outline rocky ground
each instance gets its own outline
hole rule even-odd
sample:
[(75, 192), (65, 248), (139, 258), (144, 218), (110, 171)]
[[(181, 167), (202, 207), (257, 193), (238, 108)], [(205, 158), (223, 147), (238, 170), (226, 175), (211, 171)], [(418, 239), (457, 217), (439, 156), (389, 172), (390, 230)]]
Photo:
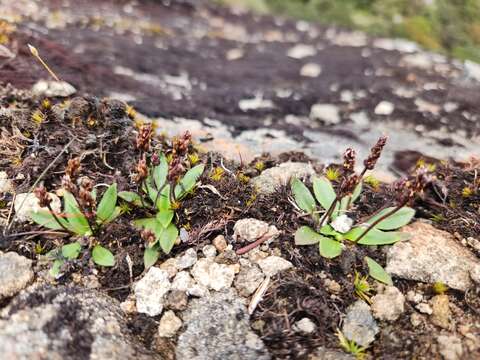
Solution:
[[(476, 149), (478, 142), (480, 67), (422, 51), (415, 44), (400, 40), (367, 38), (364, 34), (269, 17), (259, 17), (213, 6), (203, 1), (47, 1), (0, 1), (0, 150), (0, 218), (3, 229), (0, 246), (0, 348), (7, 358), (70, 359), (271, 359), (350, 359), (339, 345), (337, 330), (366, 350), (366, 357), (386, 359), (474, 359), (480, 356), (479, 288), (480, 278), (480, 222), (477, 171)], [(206, 170), (195, 193), (183, 201), (174, 221), (181, 230), (177, 246), (146, 271), (143, 266), (144, 242), (131, 222), (140, 215), (135, 209), (107, 227), (95, 240), (113, 251), (117, 264), (112, 268), (95, 267), (87, 253), (66, 265), (58, 279), (51, 278), (45, 253), (72, 240), (68, 233), (48, 232), (28, 220), (37, 200), (19, 203), (38, 178), (53, 194), (59, 189), (67, 160), (80, 155), (83, 174), (99, 184), (117, 182), (120, 190), (134, 190), (131, 176), (140, 154), (135, 144), (138, 123), (151, 120), (158, 131), (155, 147), (168, 147), (168, 137), (190, 130)], [(288, 182), (292, 175), (306, 179), (340, 157), (347, 145), (356, 148), (362, 158), (381, 133), (391, 135), (375, 176), (386, 182), (411, 171), (419, 162), (430, 164), (436, 179), (415, 202), (416, 219), (402, 231), (415, 235), (410, 240), (385, 247), (349, 246), (338, 259), (322, 259), (315, 247), (294, 247), (294, 230), (308, 222), (292, 204)], [(373, 282), (370, 304), (356, 297), (353, 284), (356, 271), (366, 275), (365, 254), (375, 259), (394, 277), (394, 287)], [(355, 210), (360, 219), (393, 200), (389, 185), (367, 184)], [(33, 44), (46, 62), (68, 86), (55, 87), (43, 66), (32, 57), (26, 45)], [(33, 115), (46, 97), (53, 104), (52, 113), (39, 123)], [(238, 249), (267, 235), (269, 241), (240, 256)], [(218, 168), (224, 169), (219, 177), (213, 176)], [(135, 115), (125, 103), (137, 109)]]

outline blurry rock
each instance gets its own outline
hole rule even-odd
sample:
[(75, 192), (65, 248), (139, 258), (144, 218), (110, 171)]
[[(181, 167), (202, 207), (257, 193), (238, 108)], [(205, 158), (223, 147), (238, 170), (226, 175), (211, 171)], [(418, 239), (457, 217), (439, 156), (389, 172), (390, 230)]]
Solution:
[(284, 271), (293, 267), (292, 263), (279, 256), (269, 256), (265, 258), (258, 261), (258, 264), (264, 273), (266, 275), (271, 277), (275, 275), (280, 272)]
[(322, 70), (322, 69), (320, 65), (315, 63), (308, 63), (301, 67), (300, 74), (301, 76), (306, 77), (316, 78), (317, 77), (321, 74)]
[(241, 59), (244, 55), (244, 50), (242, 49), (237, 48), (228, 50), (226, 55), (226, 59), (230, 61)]
[(76, 93), (77, 90), (70, 84), (64, 81), (40, 80), (32, 86), (32, 91), (34, 94), (49, 97), (68, 97)]
[(294, 323), (293, 327), (292, 328), (294, 331), (302, 333), (307, 334), (313, 333), (316, 329), (316, 325), (313, 321), (308, 318), (302, 318), (302, 319)]
[(238, 105), (241, 110), (246, 112), (246, 111), (259, 109), (264, 108), (273, 108), (274, 106), (273, 102), (272, 101), (267, 99), (263, 99), (263, 96), (257, 94), (254, 98), (250, 99), (246, 99), (240, 100)]
[(311, 176), (316, 173), (310, 163), (286, 162), (272, 168), (265, 170), (258, 176), (252, 179), (253, 184), (259, 193), (264, 194), (273, 194), (279, 186), (287, 186), (292, 177), (302, 178)]
[(185, 292), (194, 285), (194, 281), (192, 277), (190, 275), (188, 271), (182, 271), (178, 273), (177, 273), (172, 282), (171, 289), (174, 290), (184, 291)]
[(217, 291), (228, 288), (230, 287), (234, 279), (235, 275), (234, 269), (231, 265), (219, 264), (210, 259), (202, 258), (195, 264), (191, 272), (195, 280), (201, 285), (212, 289)]
[(205, 245), (202, 250), (203, 253), (206, 258), (214, 258), (216, 255), (217, 250), (216, 249), (214, 245), (207, 244), (209, 245)]
[(196, 263), (197, 259), (197, 253), (195, 249), (193, 248), (188, 248), (182, 255), (177, 257), (176, 265), (179, 270), (186, 269), (192, 266)]
[(168, 294), (166, 298), (165, 305), (166, 308), (177, 311), (182, 311), (186, 309), (188, 305), (188, 297), (185, 291), (175, 290), (171, 290)]
[(365, 302), (358, 300), (347, 308), (346, 316), (343, 323), (342, 332), (347, 339), (351, 341), (355, 341), (359, 346), (367, 346), (373, 342), (377, 333), (380, 331), (371, 313), (370, 308)]
[(333, 125), (338, 124), (341, 120), (338, 107), (334, 105), (330, 104), (315, 104), (311, 107), (310, 114), (310, 118), (323, 121), (327, 125)]
[(166, 271), (168, 274), (169, 278), (173, 278), (177, 273), (178, 271), (177, 262), (177, 258), (170, 258), (166, 260), (161, 264), (160, 264), (159, 268)]
[(224, 236), (222, 235), (218, 235), (218, 236), (214, 238), (213, 242), (212, 242), (219, 253), (220, 251), (220, 253), (226, 250), (228, 244)]
[(420, 303), (415, 306), (415, 307), (419, 312), (430, 315), (433, 313), (433, 309), (432, 308), (429, 304), (425, 303)]
[(430, 283), (440, 282), (445, 284), (451, 288), (463, 291), (467, 290), (472, 284), (469, 272), (480, 264), (479, 260), (463, 246), (461, 246), (453, 236), (447, 232), (435, 228), (431, 225), (420, 222), (416, 222), (403, 228), (402, 231), (412, 234), (411, 240), (399, 242), (389, 248), (387, 254), (387, 262), (386, 271), (391, 274), (405, 279), (425, 282)]
[(0, 59), (2, 58), (7, 59), (11, 59), (15, 58), (16, 55), (5, 46), (0, 44)]
[(307, 360), (355, 360), (355, 357), (352, 355), (339, 350), (329, 349), (324, 347), (320, 347), (315, 350), (312, 354), (309, 354)]
[(173, 311), (170, 310), (165, 312), (165, 313), (160, 320), (158, 331), (158, 335), (161, 337), (171, 337), (175, 336), (178, 330), (182, 327), (182, 323), (181, 319), (177, 317)]
[(377, 115), (391, 115), (395, 109), (395, 105), (393, 103), (386, 101), (381, 101), (375, 108), (374, 113)]
[[(14, 206), (16, 215), (16, 219), (21, 222), (30, 220), (30, 213), (35, 211), (35, 213), (43, 209), (39, 205), (39, 201), (37, 197), (32, 193), (22, 193), (15, 196)], [(58, 196), (52, 193), (49, 193), (50, 198), (52, 199), (51, 206), (53, 211), (60, 213), (61, 211), (61, 202)]]
[(13, 190), (13, 186), (12, 181), (8, 178), (8, 174), (4, 171), (0, 171), (0, 194), (3, 193), (10, 192)]
[(136, 283), (134, 287), (134, 291), (136, 302), (138, 312), (153, 316), (159, 315), (163, 311), (164, 301), (165, 301), (164, 297), (171, 288), (168, 272), (157, 267), (151, 267), (141, 280)]
[(14, 252), (8, 252), (6, 253), (0, 253), (0, 300), (14, 296), (28, 285), (33, 278), (34, 274), (31, 268), (32, 266), (32, 261)]
[(449, 305), (449, 300), (448, 295), (443, 294), (441, 295), (437, 295), (433, 297), (430, 301), (432, 309), (432, 313), (430, 319), (432, 323), (444, 329), (449, 330), (451, 326), (450, 321), (451, 313)]
[(468, 77), (477, 81), (480, 81), (480, 64), (477, 63), (469, 60), (466, 60), (464, 64), (465, 68), (465, 71)]
[(458, 336), (454, 335), (439, 335), (437, 339), (440, 354), (442, 355), (445, 360), (458, 360), (462, 359), (463, 353), (462, 341)]
[(289, 49), (287, 53), (288, 56), (295, 59), (301, 59), (315, 55), (317, 52), (315, 48), (313, 46), (304, 44), (299, 44)]
[(398, 288), (391, 286), (387, 286), (383, 292), (376, 295), (371, 299), (372, 301), (371, 309), (375, 318), (381, 320), (393, 321), (399, 318), (400, 315), (404, 312), (404, 308), (405, 298)]
[(237, 241), (242, 241), (253, 242), (258, 239), (264, 236), (268, 236), (272, 240), (278, 236), (279, 232), (275, 226), (271, 226), (267, 223), (253, 218), (245, 218), (237, 221), (234, 226), (234, 233), (233, 238)]
[(260, 268), (246, 259), (240, 259), (241, 269), (235, 279), (234, 285), (237, 290), (241, 296), (247, 297), (254, 293), (259, 286), (262, 282), (264, 278), (264, 276)]
[(185, 330), (178, 338), (176, 353), (176, 359), (221, 360), (231, 359), (254, 360), (267, 360), (271, 358), (261, 339), (250, 329), (249, 316), (243, 300), (237, 296), (233, 290), (215, 292), (203, 298), (192, 300), (187, 310), (182, 314)]

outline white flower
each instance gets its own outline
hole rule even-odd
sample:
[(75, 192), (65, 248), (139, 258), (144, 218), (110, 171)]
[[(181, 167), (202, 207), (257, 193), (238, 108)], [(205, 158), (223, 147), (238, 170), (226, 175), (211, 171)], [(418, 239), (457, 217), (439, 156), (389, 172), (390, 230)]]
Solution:
[(336, 231), (343, 234), (343, 233), (347, 233), (351, 229), (353, 224), (353, 220), (346, 215), (340, 215), (333, 221), (330, 224), (333, 228)]

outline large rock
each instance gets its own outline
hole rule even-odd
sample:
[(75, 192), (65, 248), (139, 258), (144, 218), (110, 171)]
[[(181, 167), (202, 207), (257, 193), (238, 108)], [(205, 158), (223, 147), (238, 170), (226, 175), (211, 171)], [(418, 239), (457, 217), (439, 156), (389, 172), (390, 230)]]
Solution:
[(237, 296), (233, 290), (212, 293), (208, 296), (198, 299), (192, 300), (187, 311), (183, 313), (184, 326), (186, 330), (179, 336), (176, 351), (176, 359), (212, 360), (266, 360), (271, 358), (263, 343), (250, 328), (247, 309), (243, 301)]
[(309, 163), (291, 162), (285, 162), (275, 167), (265, 170), (258, 176), (252, 179), (253, 184), (259, 193), (264, 194), (271, 194), (275, 192), (278, 187), (288, 185), (291, 178), (294, 177), (302, 178), (311, 176), (315, 174), (313, 167)]
[(0, 347), (3, 359), (47, 359), (52, 360), (75, 359), (160, 359), (160, 356), (150, 352), (141, 346), (139, 342), (130, 332), (117, 301), (97, 291), (74, 287), (63, 287), (53, 288), (45, 286), (29, 290), (18, 295), (7, 308), (3, 309), (0, 315)]
[(403, 231), (412, 234), (412, 238), (407, 241), (399, 242), (388, 249), (387, 256), (387, 262), (386, 271), (391, 274), (401, 278), (429, 283), (441, 282), (447, 285), (451, 288), (463, 291), (467, 290), (472, 284), (470, 273), (480, 266), (479, 260), (465, 248), (459, 244), (452, 235), (444, 231), (439, 230), (428, 224), (419, 222), (416, 222), (403, 228)]
[(0, 300), (16, 295), (20, 291), (33, 279), (32, 261), (14, 252), (3, 253), (5, 254), (0, 253)]

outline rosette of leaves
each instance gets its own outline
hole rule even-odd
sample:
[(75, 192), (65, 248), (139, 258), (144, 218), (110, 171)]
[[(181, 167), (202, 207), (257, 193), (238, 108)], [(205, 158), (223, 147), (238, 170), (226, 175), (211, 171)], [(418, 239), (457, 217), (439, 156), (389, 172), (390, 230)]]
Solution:
[[(321, 256), (332, 259), (340, 255), (344, 247), (343, 242), (348, 241), (368, 246), (393, 244), (399, 241), (408, 239), (409, 235), (403, 232), (393, 231), (409, 223), (415, 214), (413, 209), (405, 206), (395, 211), (394, 207), (385, 208), (362, 223), (353, 225), (345, 232), (338, 231), (332, 225), (336, 218), (347, 213), (350, 205), (357, 200), (361, 193), (362, 187), (361, 182), (356, 188), (352, 195), (339, 200), (329, 219), (330, 223), (320, 223), (319, 213), (328, 210), (337, 197), (332, 183), (325, 177), (314, 177), (313, 182), (313, 193), (298, 179), (293, 179), (291, 185), (292, 192), (296, 203), (299, 208), (311, 216), (315, 225), (314, 228), (307, 226), (302, 226), (295, 232), (295, 244), (300, 246), (307, 245), (317, 245)], [(369, 225), (376, 223), (373, 227)]]
[(141, 185), (142, 193), (138, 194), (134, 192), (124, 191), (119, 193), (120, 198), (136, 206), (150, 209), (156, 212), (155, 216), (148, 218), (138, 219), (134, 221), (135, 226), (151, 231), (155, 236), (155, 241), (148, 244), (144, 253), (144, 264), (146, 268), (152, 266), (157, 260), (162, 250), (165, 254), (169, 254), (179, 234), (178, 230), (173, 221), (175, 210), (178, 206), (178, 201), (181, 200), (194, 189), (198, 179), (204, 171), (204, 164), (197, 165), (188, 170), (175, 184), (170, 183), (167, 179), (169, 168), (168, 161), (164, 154), (161, 154), (159, 164), (149, 168), (149, 175)]
[[(111, 222), (121, 214), (121, 209), (117, 205), (117, 184), (112, 184), (106, 190), (97, 208), (95, 216), (95, 224), (92, 225), (82, 211), (75, 197), (70, 192), (65, 191), (63, 197), (63, 213), (55, 214), (48, 209), (43, 208), (38, 211), (29, 213), (31, 218), (35, 223), (53, 230), (66, 230), (75, 235), (83, 237), (91, 236), (102, 226)], [(52, 275), (57, 276), (61, 267), (66, 261), (74, 259), (78, 257), (81, 251), (81, 244), (75, 241), (74, 243), (62, 246), (60, 250), (57, 249), (49, 254), (55, 258), (52, 270)], [(97, 244), (92, 248), (92, 259), (97, 265), (109, 267), (114, 266), (115, 262), (113, 254), (107, 249)], [(96, 188), (92, 192), (93, 198), (96, 198)]]

